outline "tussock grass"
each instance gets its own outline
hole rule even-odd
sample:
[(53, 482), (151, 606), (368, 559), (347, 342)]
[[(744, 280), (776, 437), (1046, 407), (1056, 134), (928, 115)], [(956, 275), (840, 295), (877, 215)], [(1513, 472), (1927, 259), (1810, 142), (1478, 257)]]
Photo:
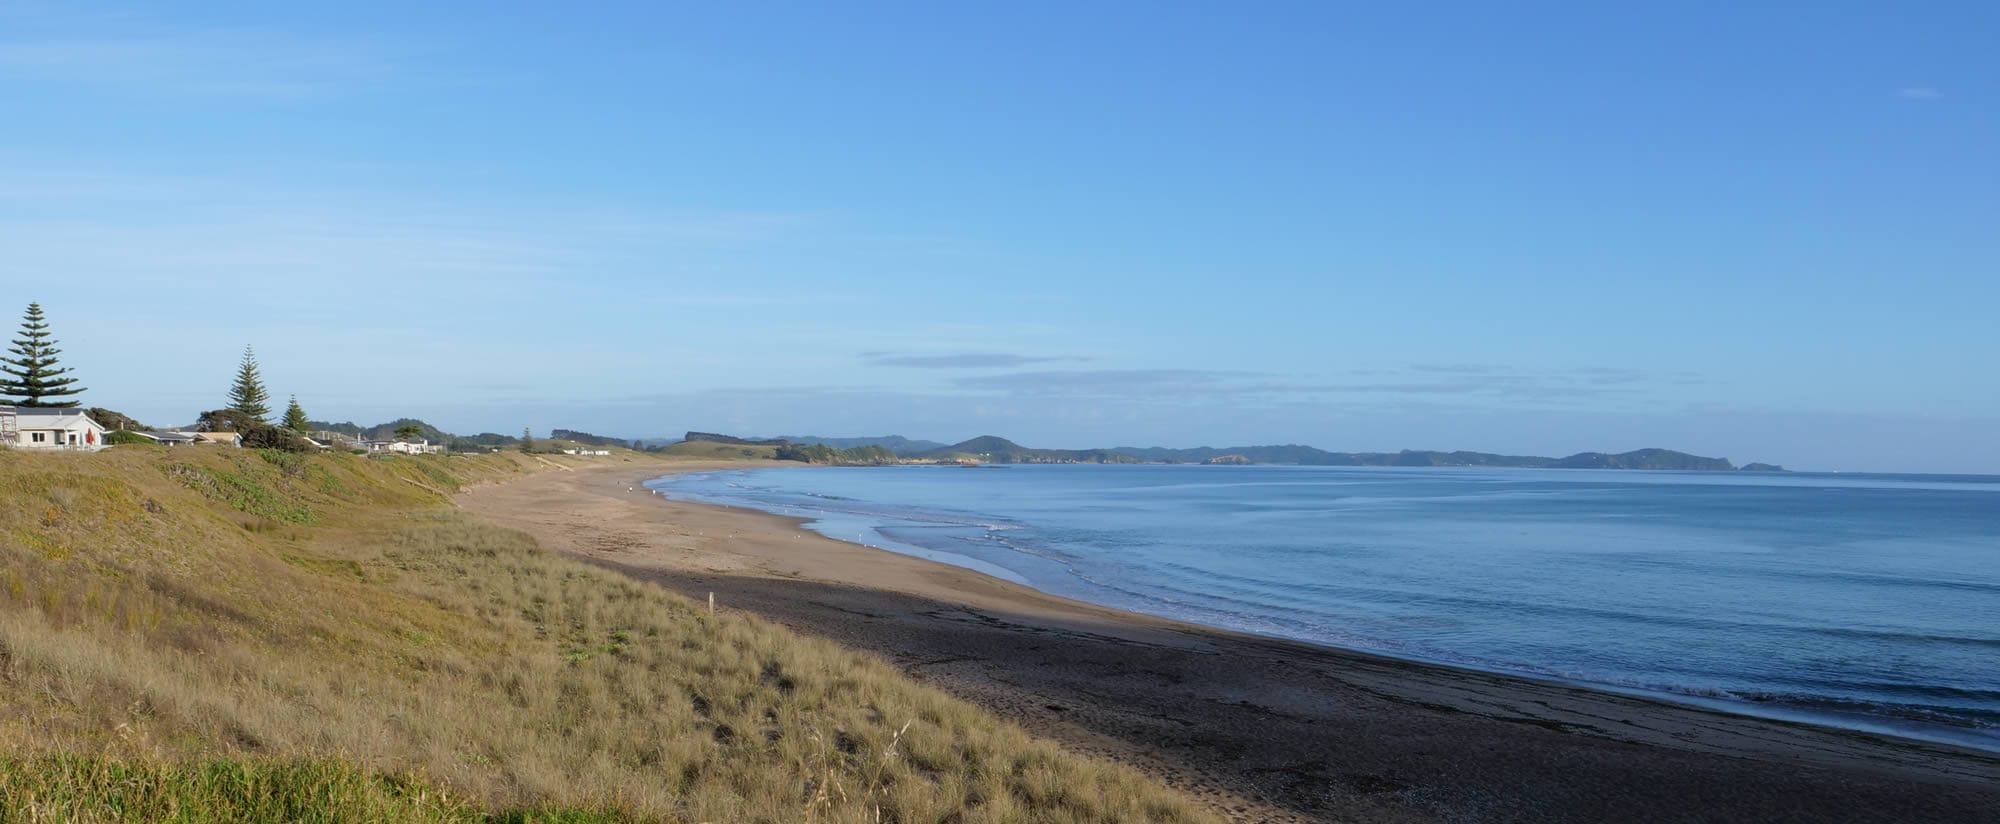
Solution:
[(0, 822), (86, 821), (204, 824), (211, 822), (390, 822), (397, 824), (480, 821), (476, 808), (414, 778), (388, 778), (372, 775), (335, 760), (263, 761), (221, 761), (131, 764), (111, 759), (69, 755), (0, 761)]
[[(674, 593), (543, 552), (527, 536), (474, 521), (452, 509), (435, 492), (545, 467), (523, 456), (369, 458), (195, 450), (113, 450), (95, 455), (0, 455), (0, 746), (17, 757), (0, 763), (0, 806), (31, 795), (66, 818), (128, 820), (87, 807), (105, 781), (131, 787), (136, 810), (212, 795), (234, 816), (161, 820), (314, 820), (285, 812), (307, 798), (359, 814), (325, 820), (457, 821), (475, 815), (581, 815), (696, 822), (1012, 822), (1211, 821), (1185, 799), (1128, 769), (1068, 754), (871, 658), (743, 615), (715, 615)], [(281, 517), (294, 506), (314, 513), (311, 519)]]

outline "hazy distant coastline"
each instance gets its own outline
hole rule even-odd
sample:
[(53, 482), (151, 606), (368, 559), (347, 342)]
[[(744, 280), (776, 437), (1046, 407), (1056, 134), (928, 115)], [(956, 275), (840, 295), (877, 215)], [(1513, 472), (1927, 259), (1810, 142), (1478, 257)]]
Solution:
[[(745, 439), (711, 433), (689, 432), (683, 441), (753, 446), (804, 446), (847, 452), (859, 462), (1050, 463), (1156, 463), (1312, 465), (1317, 466), (1483, 467), (1783, 472), (1783, 466), (1754, 462), (1738, 466), (1726, 458), (1700, 456), (1668, 449), (1648, 448), (1619, 453), (1583, 452), (1559, 458), (1465, 451), (1407, 450), (1396, 452), (1332, 452), (1301, 444), (1182, 448), (1126, 446), (1077, 450), (1029, 448), (998, 436), (981, 436), (950, 445), (898, 436), (834, 438), (815, 436), (787, 436), (765, 439)], [(816, 462), (842, 463), (840, 455)]]

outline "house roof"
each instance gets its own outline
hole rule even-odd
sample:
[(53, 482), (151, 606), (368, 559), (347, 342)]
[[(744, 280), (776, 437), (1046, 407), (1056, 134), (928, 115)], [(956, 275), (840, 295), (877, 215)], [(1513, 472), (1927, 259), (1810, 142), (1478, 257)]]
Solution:
[(37, 414), (23, 417), (33, 418), (33, 420), (21, 420), (18, 427), (25, 430), (42, 429), (67, 429), (82, 424), (103, 428), (86, 415), (79, 412), (70, 411), (66, 414)]
[(193, 435), (185, 433), (159, 431), (135, 431), (135, 434), (158, 441), (182, 441), (191, 442), (197, 439)]

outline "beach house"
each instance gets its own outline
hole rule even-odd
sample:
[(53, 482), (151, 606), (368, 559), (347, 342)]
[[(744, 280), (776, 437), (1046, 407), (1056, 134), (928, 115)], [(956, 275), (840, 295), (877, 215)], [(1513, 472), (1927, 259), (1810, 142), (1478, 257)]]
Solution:
[(96, 451), (104, 448), (106, 429), (82, 410), (62, 408), (0, 407), (0, 444), (23, 449), (50, 449)]
[(373, 453), (408, 454), (434, 454), (443, 452), (443, 444), (430, 444), (427, 440), (405, 441), (399, 439), (389, 441), (366, 441), (362, 443), (362, 447)]

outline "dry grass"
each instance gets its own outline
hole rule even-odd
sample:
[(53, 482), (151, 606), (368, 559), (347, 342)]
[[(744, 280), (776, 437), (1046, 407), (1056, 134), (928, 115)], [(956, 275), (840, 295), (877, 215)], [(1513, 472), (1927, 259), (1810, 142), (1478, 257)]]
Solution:
[[(130, 821), (151, 824), (206, 824), (210, 822), (386, 822), (390, 824), (440, 824), (481, 821), (484, 817), (475, 808), (412, 777), (377, 777), (335, 760), (265, 761), (221, 761), (133, 764), (105, 758), (76, 756), (48, 756), (0, 762), (0, 824), (15, 822)], [(523, 811), (516, 818), (526, 818), (536, 813)]]
[(352, 798), (392, 803), (397, 783), (369, 777), (410, 775), (491, 809), (609, 810), (621, 816), (694, 822), (1078, 822), (1211, 820), (1182, 797), (1126, 769), (1066, 753), (870, 658), (742, 615), (715, 616), (673, 593), (542, 552), (527, 536), (476, 522), (448, 507), (438, 491), (546, 467), (521, 455), (371, 459), (340, 455), (299, 458), (226, 450), (118, 449), (96, 455), (0, 454), (0, 747), (17, 754), (76, 753), (143, 771), (221, 758), (232, 764), (350, 764), (358, 777), (340, 779)]

